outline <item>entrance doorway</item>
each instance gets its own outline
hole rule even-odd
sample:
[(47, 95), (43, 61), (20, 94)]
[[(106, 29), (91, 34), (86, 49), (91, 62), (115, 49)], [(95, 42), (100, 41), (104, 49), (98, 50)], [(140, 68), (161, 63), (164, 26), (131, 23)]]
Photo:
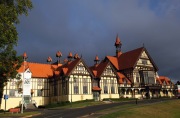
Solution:
[(99, 92), (93, 92), (93, 98), (95, 101), (99, 101)]
[(24, 101), (27, 105), (28, 104), (31, 102), (31, 96), (29, 95), (24, 95)]

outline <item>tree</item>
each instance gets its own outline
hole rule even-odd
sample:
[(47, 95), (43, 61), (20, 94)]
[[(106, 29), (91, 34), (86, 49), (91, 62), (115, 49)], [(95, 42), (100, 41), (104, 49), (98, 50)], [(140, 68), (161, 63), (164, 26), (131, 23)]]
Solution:
[(16, 29), (16, 26), (19, 22), (20, 24), (19, 17), (21, 15), (28, 15), (29, 10), (31, 10), (33, 6), (31, 0), (0, 0), (0, 98), (2, 97), (3, 93), (3, 89), (4, 87), (6, 82), (8, 82), (10, 78), (15, 78), (17, 74), (17, 71), (20, 66), (22, 62), (22, 57), (17, 55), (16, 51), (14, 50), (14, 46), (16, 46), (18, 42), (18, 33)]

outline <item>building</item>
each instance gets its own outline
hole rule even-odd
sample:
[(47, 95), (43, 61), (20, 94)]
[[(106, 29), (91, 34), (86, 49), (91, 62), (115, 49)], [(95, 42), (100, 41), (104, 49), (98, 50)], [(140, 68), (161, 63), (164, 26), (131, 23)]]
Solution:
[[(23, 97), (25, 105), (33, 102), (36, 106), (49, 104), (50, 103), (56, 103), (64, 101), (69, 101), (71, 102), (84, 100), (89, 99), (93, 99), (96, 101), (98, 101), (109, 98), (136, 98), (140, 99), (147, 98), (154, 98), (167, 96), (171, 97), (175, 95), (175, 90), (174, 85), (169, 78), (157, 75), (158, 68), (148, 52), (145, 47), (141, 47), (124, 53), (121, 50), (122, 43), (117, 35), (115, 43), (116, 54), (115, 56), (106, 56), (103, 60), (99, 60), (98, 56), (95, 57), (93, 66), (88, 67), (83, 59), (77, 54), (74, 55), (70, 52), (67, 57), (63, 62), (61, 60), (62, 54), (59, 50), (56, 54), (57, 62), (53, 63), (51, 57), (48, 57), (47, 64), (37, 63), (28, 62), (26, 53), (23, 54), (24, 61), (22, 65), (18, 71), (18, 76), (22, 79), (11, 79), (7, 84), (4, 89), (4, 95), (8, 95), (10, 97), (6, 101), (6, 109), (12, 108), (20, 105)], [(0, 109), (5, 109), (5, 101), (2, 97), (0, 105)]]

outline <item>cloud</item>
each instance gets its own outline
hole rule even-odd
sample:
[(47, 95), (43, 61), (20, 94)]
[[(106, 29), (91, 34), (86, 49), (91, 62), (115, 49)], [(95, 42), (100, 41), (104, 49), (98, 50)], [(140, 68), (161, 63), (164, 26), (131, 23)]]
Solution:
[(114, 55), (115, 53), (114, 41), (117, 34), (119, 35), (123, 44), (122, 49), (125, 52), (140, 47), (144, 44), (159, 68), (159, 74), (164, 75), (179, 79), (180, 75), (178, 71), (180, 67), (177, 63), (179, 62), (180, 56), (178, 53), (180, 49), (179, 45), (180, 41), (180, 14), (179, 16), (180, 8), (180, 2), (177, 0), (158, 0), (160, 1), (152, 0), (126, 0), (122, 1), (118, 0), (97, 0), (99, 1), (91, 0), (60, 0), (49, 1), (47, 0), (40, 1), (33, 0), (34, 7), (28, 17), (22, 16), (20, 18), (22, 23), (18, 25), (19, 37), (19, 44), (17, 48), (18, 54), (22, 54), (25, 50), (28, 54), (31, 61), (40, 62), (44, 62), (49, 55), (56, 61), (55, 54), (59, 49), (63, 54), (63, 58), (66, 58), (69, 52), (78, 53), (83, 56), (84, 59), (88, 65), (92, 65), (95, 56), (98, 55), (102, 60), (107, 55)]

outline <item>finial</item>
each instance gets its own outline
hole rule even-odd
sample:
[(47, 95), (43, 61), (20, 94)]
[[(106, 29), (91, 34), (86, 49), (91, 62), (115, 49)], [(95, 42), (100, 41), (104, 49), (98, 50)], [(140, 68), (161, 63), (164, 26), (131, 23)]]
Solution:
[(68, 56), (69, 61), (71, 61), (73, 57), (73, 55), (71, 51)]
[(77, 53), (74, 55), (74, 59), (80, 58), (79, 57), (79, 55)]
[(24, 52), (23, 55), (23, 59), (26, 60), (28, 58), (26, 52)]
[(95, 60), (94, 58), (95, 65), (98, 64), (99, 60), (99, 58), (96, 54)]
[(50, 63), (52, 62), (52, 58), (50, 56), (47, 58), (47, 62)]
[(56, 57), (60, 57), (58, 58), (62, 57), (62, 54), (59, 50), (56, 54)]

